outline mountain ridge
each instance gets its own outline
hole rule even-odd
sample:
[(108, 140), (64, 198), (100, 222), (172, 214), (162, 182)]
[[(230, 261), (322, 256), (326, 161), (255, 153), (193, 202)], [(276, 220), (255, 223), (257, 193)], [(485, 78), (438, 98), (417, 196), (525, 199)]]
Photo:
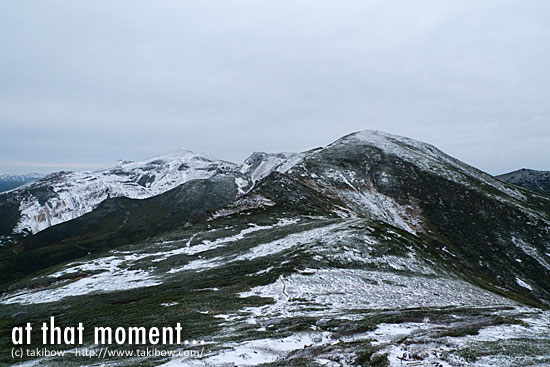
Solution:
[(541, 171), (523, 168), (518, 170), (495, 176), (500, 180), (519, 186), (529, 190), (550, 196), (550, 171)]
[(45, 176), (43, 174), (35, 173), (30, 173), (21, 175), (4, 174), (0, 174), (0, 193), (6, 192), (17, 188), (28, 183), (39, 179)]
[[(9, 205), (10, 200), (0, 194), (0, 210), (9, 210), (10, 214), (4, 217), (18, 219), (10, 221), (11, 231), (5, 224), (0, 231), (0, 235), (6, 235), (22, 233), (36, 233), (52, 225), (61, 223), (91, 211), (102, 201), (107, 198), (120, 196), (140, 199), (157, 195), (192, 179), (209, 177), (220, 172), (237, 171), (244, 175), (240, 180), (239, 187), (249, 189), (253, 184), (273, 171), (286, 172), (301, 161), (306, 155), (321, 151), (335, 144), (340, 144), (348, 140), (360, 140), (383, 149), (386, 153), (399, 155), (406, 160), (423, 165), (422, 169), (431, 170), (438, 169), (443, 173), (450, 173), (438, 161), (454, 166), (457, 170), (447, 178), (455, 180), (472, 175), (489, 185), (519, 200), (524, 199), (524, 195), (512, 186), (508, 187), (489, 175), (451, 157), (442, 152), (434, 146), (411, 139), (374, 130), (365, 130), (346, 135), (328, 146), (301, 153), (272, 153), (256, 152), (252, 154), (240, 165), (226, 161), (215, 159), (203, 154), (196, 154), (183, 148), (167, 154), (150, 158), (140, 162), (120, 161), (112, 167), (94, 171), (67, 172), (62, 171), (51, 174), (25, 187), (13, 190), (9, 194), (19, 196), (14, 200), (20, 203), (18, 208)], [(188, 162), (193, 162), (195, 166), (189, 167)], [(106, 181), (105, 177), (115, 177)], [(85, 195), (81, 194), (85, 191), (89, 192)]]

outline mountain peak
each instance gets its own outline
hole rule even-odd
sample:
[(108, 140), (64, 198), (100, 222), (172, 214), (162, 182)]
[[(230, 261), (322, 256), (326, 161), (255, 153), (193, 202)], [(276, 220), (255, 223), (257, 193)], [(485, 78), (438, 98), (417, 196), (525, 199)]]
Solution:
[(448, 156), (432, 145), (418, 140), (377, 130), (363, 130), (349, 134), (336, 141), (335, 143), (342, 142), (351, 142), (353, 141), (375, 146), (380, 148), (390, 153), (398, 154), (403, 152), (403, 150), (412, 151), (416, 151), (439, 158), (443, 155)]

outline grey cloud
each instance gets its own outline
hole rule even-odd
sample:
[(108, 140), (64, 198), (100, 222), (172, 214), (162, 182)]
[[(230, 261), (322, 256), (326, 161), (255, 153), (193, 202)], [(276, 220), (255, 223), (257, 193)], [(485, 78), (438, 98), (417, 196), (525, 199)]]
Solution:
[[(252, 151), (299, 151), (323, 145), (355, 130), (378, 129), (427, 141), (465, 161), (493, 174), (522, 167), (548, 169), (550, 134), (549, 88), (550, 26), (546, 19), (550, 6), (548, 2), (484, 1), (400, 1), (310, 1), (236, 2), (126, 1), (21, 1), (0, 3), (0, 114), (0, 170), (12, 173), (57, 170), (66, 163), (68, 169), (106, 165), (120, 158), (141, 159), (182, 147), (239, 163)], [(17, 162), (37, 163), (28, 165), (17, 167)]]

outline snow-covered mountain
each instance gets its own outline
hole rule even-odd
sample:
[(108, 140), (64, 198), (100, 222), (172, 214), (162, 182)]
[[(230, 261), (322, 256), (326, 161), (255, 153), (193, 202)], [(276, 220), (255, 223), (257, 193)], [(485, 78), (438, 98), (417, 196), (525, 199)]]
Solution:
[(17, 218), (11, 230), (15, 233), (36, 233), (49, 227), (78, 217), (95, 209), (99, 203), (110, 197), (124, 197), (136, 199), (143, 199), (163, 193), (193, 179), (202, 179), (235, 169), (236, 165), (225, 161), (218, 160), (186, 150), (182, 149), (171, 153), (138, 162), (119, 161), (115, 166), (95, 171), (69, 172), (57, 172), (0, 196), (0, 210), (6, 210), (9, 203), (18, 202), (17, 214), (10, 216)]
[(44, 177), (44, 175), (37, 173), (29, 173), (31, 174), (19, 175), (0, 174), (0, 193), (6, 191), (11, 190), (25, 184), (26, 183), (34, 181)]

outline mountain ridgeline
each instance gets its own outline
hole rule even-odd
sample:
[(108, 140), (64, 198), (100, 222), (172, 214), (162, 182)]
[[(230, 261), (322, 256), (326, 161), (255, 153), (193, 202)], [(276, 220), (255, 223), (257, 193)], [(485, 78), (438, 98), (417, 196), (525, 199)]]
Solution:
[[(497, 179), (443, 153), (429, 144), (377, 131), (360, 131), (346, 136), (325, 147), (299, 153), (254, 153), (241, 166), (183, 151), (142, 162), (121, 164), (111, 169), (94, 172), (55, 174), (0, 196), (1, 229), (0, 285), (5, 292), (3, 304), (27, 308), (47, 301), (50, 312), (69, 300), (85, 310), (84, 302), (112, 302), (108, 305), (132, 302), (145, 313), (153, 295), (167, 304), (186, 304), (184, 313), (206, 302), (218, 312), (239, 315), (254, 306), (253, 318), (262, 325), (257, 338), (269, 338), (264, 326), (276, 319), (302, 323), (318, 316), (317, 309), (327, 318), (357, 310), (394, 308), (521, 304), (547, 309), (550, 305), (550, 197)], [(229, 321), (234, 333), (240, 320), (237, 316), (224, 323), (196, 314), (187, 322), (215, 338)], [(130, 289), (116, 295), (100, 284), (76, 286), (100, 278), (104, 275), (132, 278), (123, 288), (140, 288), (139, 293)], [(183, 285), (209, 291), (196, 299)], [(62, 314), (76, 318), (77, 306)], [(364, 354), (352, 352), (357, 365)], [(312, 329), (326, 327), (317, 318)], [(331, 290), (327, 277), (340, 288)], [(298, 358), (314, 358), (305, 351)], [(347, 300), (346, 286), (354, 290)], [(245, 302), (248, 309), (237, 311)]]
[(20, 175), (5, 175), (7, 174), (0, 175), (0, 193), (3, 192), (8, 191), (21, 186), (27, 183), (40, 179), (43, 175), (36, 173), (30, 173), (32, 174)]
[(521, 169), (519, 170), (496, 176), (498, 178), (503, 181), (528, 189), (532, 191), (544, 194), (550, 196), (550, 171), (540, 171), (528, 169)]

